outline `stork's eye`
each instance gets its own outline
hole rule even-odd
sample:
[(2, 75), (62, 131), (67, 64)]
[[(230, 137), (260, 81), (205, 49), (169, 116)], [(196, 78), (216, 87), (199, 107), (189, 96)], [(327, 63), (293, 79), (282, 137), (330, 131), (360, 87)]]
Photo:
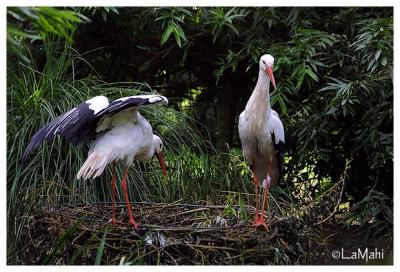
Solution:
[(262, 60), (263, 64), (265, 64), (265, 62), (266, 61)]

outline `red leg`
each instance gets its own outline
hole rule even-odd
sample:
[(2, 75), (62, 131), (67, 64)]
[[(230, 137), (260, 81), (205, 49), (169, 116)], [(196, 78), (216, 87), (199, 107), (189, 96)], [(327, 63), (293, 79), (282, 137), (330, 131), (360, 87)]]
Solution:
[(115, 186), (115, 162), (113, 162), (112, 167), (112, 178), (111, 183), (112, 201), (112, 221), (111, 221), (113, 225), (115, 225), (117, 221), (116, 222), (115, 213), (115, 195), (116, 191)]
[(255, 169), (254, 165), (251, 165), (250, 168), (252, 172), (254, 184), (255, 186), (255, 190), (256, 204), (255, 208), (256, 206), (255, 218), (253, 222), (253, 225), (257, 224), (259, 220), (258, 205), (258, 186), (259, 184), (258, 179), (255, 173)]
[(267, 232), (269, 230), (270, 220), (269, 218), (267, 223), (264, 222), (265, 207), (265, 203), (267, 206), (268, 212), (269, 210), (268, 194), (269, 186), (270, 181), (268, 180), (270, 176), (271, 162), (270, 160), (268, 166), (267, 179), (266, 186), (264, 190), (264, 194), (262, 208), (260, 220), (259, 219), (258, 225), (263, 225)]
[(129, 224), (135, 228), (136, 229), (138, 229), (138, 224), (134, 221), (132, 213), (129, 199), (128, 194), (127, 183), (128, 167), (126, 167), (121, 185), (125, 195), (126, 205), (127, 205), (129, 220)]

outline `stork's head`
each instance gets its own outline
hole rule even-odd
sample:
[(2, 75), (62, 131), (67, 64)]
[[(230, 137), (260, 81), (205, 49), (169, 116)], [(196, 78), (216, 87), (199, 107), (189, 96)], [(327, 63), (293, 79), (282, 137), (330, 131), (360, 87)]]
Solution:
[(166, 176), (167, 174), (164, 158), (162, 152), (163, 144), (161, 138), (156, 135), (153, 135), (153, 142), (154, 154), (157, 158), (160, 164), (162, 171), (163, 175)]
[(274, 58), (272, 55), (268, 54), (264, 54), (260, 59), (260, 70), (264, 71), (266, 73), (270, 80), (274, 88), (276, 88), (275, 79), (274, 80), (273, 70)]

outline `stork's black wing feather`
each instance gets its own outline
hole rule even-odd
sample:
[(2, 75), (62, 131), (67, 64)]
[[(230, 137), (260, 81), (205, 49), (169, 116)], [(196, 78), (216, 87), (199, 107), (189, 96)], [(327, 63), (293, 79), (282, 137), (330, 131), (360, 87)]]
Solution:
[(279, 174), (279, 182), (280, 182), (283, 176), (284, 170), (283, 161), (285, 149), (285, 145), (284, 141), (280, 140), (276, 144), (276, 139), (274, 131), (271, 133), (271, 137), (273, 144), (274, 148), (276, 157), (278, 162)]
[[(68, 112), (64, 113), (44, 126), (35, 133), (21, 158), (22, 162), (26, 160), (30, 153), (46, 140), (51, 141), (57, 134), (63, 135), (66, 139), (74, 144), (78, 144), (86, 141), (91, 140), (95, 137), (97, 120), (95, 114), (98, 110), (107, 106), (108, 104), (108, 99), (103, 96), (99, 96), (82, 103)], [(97, 102), (97, 105), (93, 104)]]

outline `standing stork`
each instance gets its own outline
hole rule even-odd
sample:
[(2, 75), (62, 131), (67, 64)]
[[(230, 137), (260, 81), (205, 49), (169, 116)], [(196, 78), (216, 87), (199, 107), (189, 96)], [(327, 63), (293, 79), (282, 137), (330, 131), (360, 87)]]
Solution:
[(162, 141), (158, 136), (154, 135), (151, 125), (138, 111), (138, 106), (153, 105), (168, 105), (168, 100), (164, 96), (156, 95), (137, 95), (118, 99), (111, 102), (104, 96), (97, 96), (84, 102), (53, 120), (35, 133), (20, 160), (25, 161), (31, 152), (45, 140), (50, 141), (57, 135), (61, 135), (74, 144), (93, 141), (86, 160), (77, 174), (78, 179), (96, 178), (101, 175), (107, 165), (112, 164), (111, 190), (112, 194), (112, 224), (116, 224), (115, 213), (115, 164), (120, 161), (124, 166), (124, 174), (121, 184), (124, 194), (128, 211), (130, 225), (137, 229), (139, 225), (134, 221), (128, 196), (127, 182), (128, 168), (134, 160), (148, 160), (155, 155), (158, 159), (164, 176), (166, 175), (166, 169), (162, 151)]
[[(284, 131), (282, 123), (277, 112), (271, 109), (270, 104), (269, 89), (270, 81), (275, 89), (276, 87), (272, 68), (274, 63), (274, 59), (270, 54), (265, 54), (260, 58), (259, 67), (259, 75), (257, 83), (251, 96), (247, 103), (244, 111), (240, 114), (238, 128), (243, 150), (243, 154), (246, 160), (249, 164), (253, 175), (256, 197), (256, 212), (253, 226), (264, 226), (267, 232), (270, 224), (270, 218), (266, 224), (264, 220), (265, 204), (267, 200), (269, 187), (274, 185), (282, 178), (283, 170), (284, 136)], [(261, 217), (259, 217), (258, 208), (258, 187), (260, 184), (264, 189), (264, 196), (262, 206)], [(262, 184), (258, 183), (261, 179)]]

